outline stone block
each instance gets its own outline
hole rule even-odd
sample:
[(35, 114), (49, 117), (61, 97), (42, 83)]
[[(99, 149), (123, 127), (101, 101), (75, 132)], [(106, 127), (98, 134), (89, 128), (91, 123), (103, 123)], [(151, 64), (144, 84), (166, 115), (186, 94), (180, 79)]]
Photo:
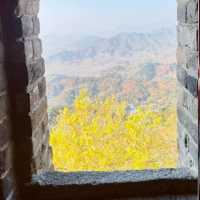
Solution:
[(10, 137), (11, 125), (9, 120), (7, 119), (9, 118), (5, 118), (1, 120), (0, 123), (0, 148), (7, 144), (8, 144)]
[(32, 84), (44, 75), (45, 72), (44, 61), (41, 57), (41, 59), (37, 60), (36, 61), (32, 63), (27, 66), (28, 72), (28, 78), (29, 84)]
[(183, 67), (179, 66), (177, 68), (177, 78), (181, 85), (187, 89), (194, 97), (197, 97), (197, 90), (198, 82), (197, 78), (194, 77), (188, 74), (187, 72)]
[(189, 141), (189, 147), (188, 148), (190, 156), (191, 155), (193, 162), (193, 167), (197, 169), (198, 167), (198, 145), (193, 142), (192, 139)]
[(33, 17), (34, 31), (33, 33), (36, 35), (38, 35), (40, 32), (40, 22), (38, 17)]
[(20, 20), (20, 25), (17, 26), (22, 26), (22, 31), (20, 32), (22, 32), (21, 36), (25, 38), (28, 37), (35, 36), (33, 35), (38, 35), (40, 31), (40, 25), (38, 17), (30, 15), (24, 15), (21, 17), (16, 18)]
[(48, 169), (53, 166), (51, 166), (51, 151), (49, 149), (48, 145), (44, 144), (42, 144), (40, 151), (36, 157), (35, 156), (33, 160), (33, 164), (32, 166), (33, 170), (40, 171), (48, 170)]
[(198, 74), (198, 52), (193, 52), (186, 50), (188, 49), (182, 48), (178, 48), (177, 51), (177, 61), (178, 65), (182, 66), (183, 67), (188, 70), (189, 74), (190, 74), (195, 77), (197, 78)]
[(13, 195), (15, 189), (15, 185), (13, 175), (9, 170), (9, 172), (2, 180), (2, 186), (4, 190), (4, 197), (7, 197), (6, 200), (14, 200), (15, 198)]
[(178, 119), (181, 124), (184, 128), (185, 129), (186, 129), (188, 133), (192, 138), (195, 142), (196, 143), (198, 143), (198, 125), (197, 120), (191, 119), (193, 118), (189, 116), (191, 115), (186, 111), (185, 110), (185, 109), (179, 106), (177, 106), (177, 109)]
[(8, 101), (7, 94), (5, 93), (1, 94), (0, 95), (0, 112), (1, 110), (0, 115), (0, 120), (8, 115), (8, 108), (9, 102)]
[(197, 45), (198, 47), (197, 42), (198, 44), (197, 38), (198, 30), (197, 32), (198, 27), (197, 24), (195, 25), (179, 25), (177, 29), (178, 41), (178, 46), (184, 48), (191, 50), (192, 52), (197, 51)]
[(197, 23), (198, 19), (198, 4), (197, 0), (177, 0), (178, 5), (177, 14), (178, 19), (179, 23), (185, 23), (192, 24)]
[(31, 39), (27, 39), (26, 41), (25, 39), (25, 47), (24, 52), (26, 56), (26, 60), (25, 58), (27, 64), (32, 62), (32, 61), (34, 57), (34, 52), (33, 47), (34, 49), (33, 44)]
[(40, 0), (19, 0), (15, 11), (16, 16), (20, 16), (20, 17), (24, 15), (37, 15), (39, 11), (39, 4)]
[(198, 99), (196, 98), (192, 95), (186, 90), (182, 87), (181, 86), (177, 88), (178, 98), (177, 96), (178, 100), (178, 105), (185, 108), (195, 119), (198, 119)]
[(27, 37), (31, 36), (34, 32), (34, 28), (33, 17), (31, 16), (25, 15), (21, 17), (22, 24), (23, 36), (23, 37)]
[[(29, 63), (24, 62), (10, 63), (6, 63), (6, 65), (9, 77), (10, 85), (14, 93), (21, 93), (25, 91), (29, 91), (33, 90), (33, 89), (39, 80), (40, 79), (41, 79), (45, 72), (44, 61), (43, 59), (35, 60), (36, 61)], [(1, 76), (0, 79), (1, 81)], [(17, 83), (19, 84), (14, 84)], [(1, 89), (1, 85), (0, 87)]]
[(40, 124), (46, 116), (47, 112), (47, 101), (46, 97), (42, 99), (35, 110), (30, 113), (31, 121), (32, 125), (32, 129), (33, 131), (37, 129), (38, 128)]
[(182, 1), (181, 0), (177, 0), (177, 17), (179, 22), (181, 23), (185, 23), (186, 21), (186, 15), (187, 7), (186, 9), (187, 6), (186, 5), (187, 1), (186, 0)]
[(29, 90), (30, 98), (30, 108), (31, 106), (30, 110), (32, 110), (40, 103), (41, 99), (45, 97), (46, 95), (46, 82), (44, 76), (41, 80), (40, 78), (40, 81), (36, 83), (36, 86), (34, 83), (35, 87), (30, 91)]
[(33, 150), (33, 157), (36, 157), (40, 152), (40, 151), (42, 144), (48, 145), (49, 141), (49, 135), (48, 131), (49, 133), (48, 126), (48, 119), (47, 114), (39, 125), (37, 129), (37, 130), (34, 131), (32, 136)]
[(186, 8), (187, 8), (186, 13), (186, 22), (191, 24), (193, 23), (197, 23), (198, 21), (198, 1), (196, 0), (192, 0), (188, 1)]
[(11, 162), (11, 146), (8, 146), (7, 148), (2, 151), (0, 151), (0, 177), (3, 177), (5, 174), (6, 173), (10, 170)]
[(41, 40), (39, 39), (34, 39), (32, 42), (33, 47), (34, 59), (36, 59), (41, 58), (42, 52), (42, 47)]

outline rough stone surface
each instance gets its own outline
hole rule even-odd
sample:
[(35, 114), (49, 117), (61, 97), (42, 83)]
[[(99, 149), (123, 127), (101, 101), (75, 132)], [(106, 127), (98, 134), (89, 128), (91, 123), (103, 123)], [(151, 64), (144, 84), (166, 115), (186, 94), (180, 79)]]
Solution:
[(197, 98), (196, 98), (190, 93), (182, 87), (180, 87), (176, 90), (178, 90), (178, 105), (185, 108), (188, 112), (190, 112), (193, 118), (197, 119), (198, 117), (198, 112), (197, 108), (198, 106), (198, 102)]
[(194, 77), (188, 74), (188, 73), (183, 67), (179, 66), (178, 65), (177, 72), (177, 78), (180, 83), (181, 84), (195, 97), (197, 98), (197, 88), (198, 82), (197, 78)]
[(192, 169), (197, 176), (198, 161), (197, 156), (198, 148), (198, 99), (197, 95), (198, 81), (198, 32), (198, 0), (178, 0), (178, 29), (177, 27), (178, 37), (177, 62), (178, 62), (177, 77), (179, 83), (178, 94), (178, 102), (177, 106), (178, 116), (179, 148), (180, 155), (179, 162), (180, 166), (188, 167)]
[[(40, 26), (38, 17), (39, 5), (40, 0), (18, 0), (16, 1), (0, 1), (0, 199), (15, 199), (17, 190), (18, 190), (19, 199), (27, 199), (24, 190), (24, 184), (30, 181), (32, 173), (38, 173), (41, 169), (46, 170), (52, 169), (51, 162), (51, 150), (48, 144), (48, 127), (46, 95), (46, 85), (44, 75), (44, 61), (41, 57), (42, 51), (41, 42), (38, 36), (40, 30)], [(12, 183), (15, 177), (10, 176), (12, 170), (10, 168), (15, 170), (17, 186), (18, 186), (16, 191)], [(14, 156), (11, 162), (7, 157), (12, 158), (12, 153)]]
[(195, 0), (177, 0), (178, 6), (178, 14), (177, 12), (178, 17), (178, 21), (181, 23), (193, 24), (198, 22), (198, 8), (197, 1)]
[[(164, 169), (156, 171), (148, 170), (142, 171), (110, 172), (92, 172), (70, 173), (59, 173), (51, 172), (43, 173), (33, 177), (32, 194), (35, 194), (35, 198), (39, 200), (53, 200), (76, 199), (85, 199), (89, 200), (98, 199), (115, 199), (125, 197), (133, 197), (129, 199), (146, 199), (150, 198), (154, 199), (154, 197), (162, 199), (175, 199), (182, 196), (182, 199), (194, 197), (197, 192), (195, 188), (197, 184), (194, 178), (188, 170), (184, 169)], [(184, 191), (185, 195), (182, 195)]]
[(33, 184), (37, 184), (45, 186), (46, 185), (62, 186), (73, 185), (86, 185), (88, 184), (93, 185), (108, 184), (113, 183), (142, 182), (156, 180), (162, 180), (166, 179), (168, 180), (181, 179), (190, 180), (194, 179), (194, 178), (190, 171), (186, 169), (162, 169), (160, 170), (154, 170), (134, 171), (130, 171), (102, 172), (86, 172), (72, 173), (50, 172), (41, 173), (41, 174), (33, 176)]
[(185, 69), (187, 69), (187, 72), (191, 75), (197, 78), (198, 74), (198, 52), (192, 52), (186, 49), (180, 48), (178, 48), (177, 51), (177, 59), (178, 65), (180, 65)]

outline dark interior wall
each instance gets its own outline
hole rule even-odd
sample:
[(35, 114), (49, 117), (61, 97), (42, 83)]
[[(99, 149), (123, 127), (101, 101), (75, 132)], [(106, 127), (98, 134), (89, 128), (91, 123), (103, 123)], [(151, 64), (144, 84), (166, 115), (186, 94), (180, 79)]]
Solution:
[(3, 35), (2, 24), (1, 15), (0, 18), (0, 199), (10, 199), (14, 198), (15, 192), (15, 186), (14, 182), (12, 159), (12, 149), (11, 130), (11, 126), (9, 114), (9, 107), (8, 92), (5, 69), (4, 60), (5, 50), (3, 42)]

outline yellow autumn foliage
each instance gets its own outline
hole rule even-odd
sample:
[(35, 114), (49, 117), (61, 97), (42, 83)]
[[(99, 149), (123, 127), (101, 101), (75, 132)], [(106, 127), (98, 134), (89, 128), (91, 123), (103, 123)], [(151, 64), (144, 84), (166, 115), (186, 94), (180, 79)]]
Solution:
[(104, 101), (99, 98), (94, 99), (90, 98), (88, 91), (83, 89), (75, 100), (71, 108), (66, 107), (62, 110), (57, 118), (56, 125), (52, 128), (50, 136), (50, 142), (53, 152), (53, 162), (56, 170), (68, 172), (71, 171), (103, 171), (126, 170), (156, 169), (161, 168), (172, 168), (176, 167), (177, 158), (176, 129), (176, 116), (175, 107), (161, 112), (157, 112), (149, 105), (138, 107), (133, 114), (126, 114), (127, 102), (123, 101), (119, 101), (113, 96), (107, 97)]

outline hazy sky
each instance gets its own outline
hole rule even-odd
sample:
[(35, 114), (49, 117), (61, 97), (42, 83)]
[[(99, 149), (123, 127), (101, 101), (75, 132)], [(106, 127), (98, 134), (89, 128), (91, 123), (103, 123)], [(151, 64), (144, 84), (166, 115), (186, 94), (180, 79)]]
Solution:
[(107, 35), (125, 31), (135, 31), (155, 29), (158, 27), (174, 26), (176, 23), (176, 0), (41, 0), (40, 12), (41, 30), (41, 35), (52, 34), (88, 34), (92, 35), (96, 34), (103, 35)]

